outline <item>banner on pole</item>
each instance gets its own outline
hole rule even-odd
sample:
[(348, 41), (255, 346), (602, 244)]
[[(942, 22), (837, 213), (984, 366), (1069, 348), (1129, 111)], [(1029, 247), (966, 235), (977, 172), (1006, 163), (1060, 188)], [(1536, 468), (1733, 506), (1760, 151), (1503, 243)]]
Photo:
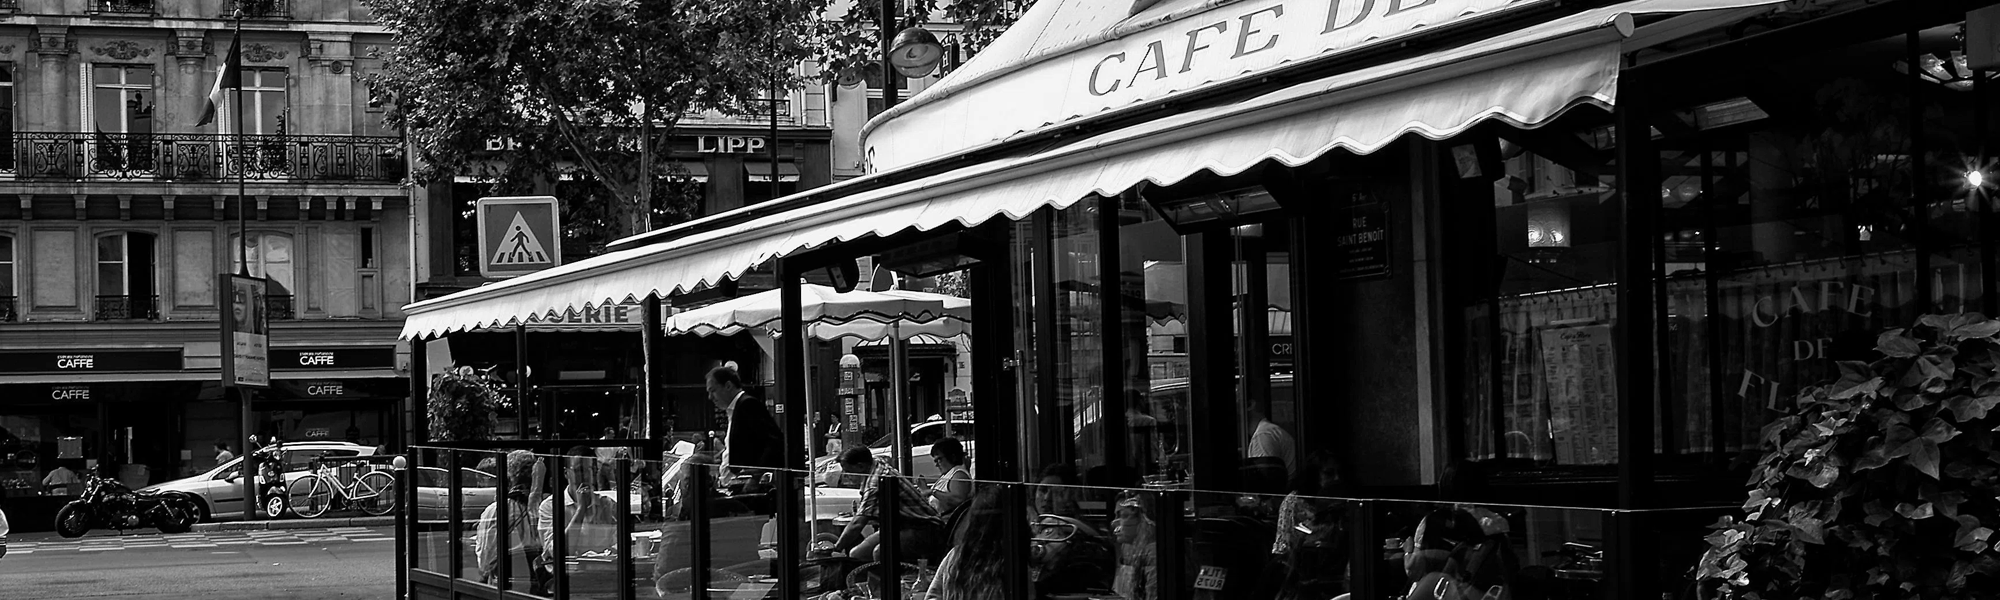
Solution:
[(227, 299), (228, 305), (222, 319), (223, 381), (224, 385), (263, 387), (269, 387), (269, 358), (268, 325), (265, 303), (266, 281), (261, 278), (224, 274), (218, 276), (219, 296)]

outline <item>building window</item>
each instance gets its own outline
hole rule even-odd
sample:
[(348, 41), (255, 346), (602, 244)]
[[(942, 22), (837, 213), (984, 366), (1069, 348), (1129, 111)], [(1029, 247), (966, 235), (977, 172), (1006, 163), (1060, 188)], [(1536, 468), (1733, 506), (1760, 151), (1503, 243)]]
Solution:
[(0, 236), (0, 322), (16, 320), (15, 262), (13, 238), (9, 236)]
[(95, 134), (139, 134), (152, 133), (155, 102), (153, 91), (154, 69), (150, 66), (122, 65), (96, 65), (92, 72), (92, 90), (90, 113)]
[(155, 237), (150, 234), (135, 232), (121, 232), (99, 236), (96, 241), (96, 319), (142, 319), (156, 316), (154, 269)]
[[(881, 65), (878, 63), (867, 66), (864, 70), (864, 79), (867, 90), (867, 107), (868, 115), (871, 119), (884, 111), (886, 106)], [(900, 91), (899, 96), (899, 101), (906, 100), (913, 94), (910, 78), (899, 76), (895, 77)]]
[(12, 77), (13, 64), (0, 64), (0, 168), (12, 168), (14, 164), (14, 144), (12, 143), (14, 130), (14, 81)]
[(292, 294), (294, 280), (293, 239), (289, 235), (274, 233), (252, 233), (249, 239), (249, 246), (242, 252), (238, 252), (239, 236), (232, 236), (227, 250), (231, 256), (231, 273), (242, 272), (242, 255), (247, 254), (250, 267), (248, 272), (251, 276), (267, 279), (269, 283), (266, 293), (271, 296), (288, 296)]
[(248, 68), (243, 71), (243, 104), (245, 112), (245, 133), (279, 135), (288, 133), (289, 110), (287, 92), (289, 78), (286, 69), (260, 68)]

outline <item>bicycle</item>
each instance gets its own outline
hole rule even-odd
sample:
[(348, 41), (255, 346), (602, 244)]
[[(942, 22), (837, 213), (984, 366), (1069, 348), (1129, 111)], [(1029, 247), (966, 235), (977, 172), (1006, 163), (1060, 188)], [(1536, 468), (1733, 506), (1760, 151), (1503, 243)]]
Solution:
[(373, 470), (348, 479), (351, 483), (344, 483), (334, 468), (321, 461), (314, 461), (314, 471), (288, 484), (292, 513), (304, 518), (316, 518), (331, 510), (355, 507), (372, 516), (383, 516), (393, 511), (397, 503), (394, 476), (385, 471)]

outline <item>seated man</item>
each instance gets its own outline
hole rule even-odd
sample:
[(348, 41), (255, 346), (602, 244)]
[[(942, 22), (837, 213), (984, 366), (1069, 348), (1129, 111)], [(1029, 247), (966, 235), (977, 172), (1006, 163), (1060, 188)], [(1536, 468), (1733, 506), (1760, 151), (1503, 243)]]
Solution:
[[(536, 512), (536, 524), (540, 531), (542, 551), (538, 577), (553, 575), (556, 562), (588, 555), (602, 557), (616, 549), (620, 508), (614, 499), (596, 493), (594, 485), (598, 471), (592, 450), (579, 446), (571, 448), (561, 460), (565, 485), (560, 496), (549, 496), (541, 502)], [(560, 584), (564, 590), (574, 589), (572, 580), (580, 575), (572, 569)], [(563, 554), (557, 555), (556, 533), (559, 527), (562, 532)], [(603, 585), (601, 573), (592, 578), (592, 585)], [(556, 502), (561, 502), (563, 511), (560, 520), (556, 514)]]
[[(883, 560), (880, 545), (883, 494), (885, 489), (897, 496), (896, 525), (901, 562), (914, 562), (922, 557), (935, 560), (941, 557), (943, 548), (944, 522), (927, 501), (923, 492), (889, 465), (876, 460), (868, 448), (859, 447), (846, 450), (840, 457), (841, 468), (848, 475), (867, 475), (867, 481), (853, 522), (846, 526), (834, 548), (855, 557)], [(875, 525), (878, 531), (864, 535), (867, 525)]]

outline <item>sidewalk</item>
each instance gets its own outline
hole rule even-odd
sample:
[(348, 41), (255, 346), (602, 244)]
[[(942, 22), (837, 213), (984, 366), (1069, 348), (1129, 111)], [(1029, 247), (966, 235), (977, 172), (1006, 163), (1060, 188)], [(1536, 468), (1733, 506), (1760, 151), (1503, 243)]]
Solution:
[(395, 517), (391, 515), (378, 517), (368, 516), (319, 518), (311, 519), (292, 518), (286, 519), (247, 521), (227, 521), (208, 523), (200, 523), (193, 526), (192, 532), (200, 533), (224, 531), (245, 531), (328, 528), (343, 527), (386, 527), (395, 525)]

